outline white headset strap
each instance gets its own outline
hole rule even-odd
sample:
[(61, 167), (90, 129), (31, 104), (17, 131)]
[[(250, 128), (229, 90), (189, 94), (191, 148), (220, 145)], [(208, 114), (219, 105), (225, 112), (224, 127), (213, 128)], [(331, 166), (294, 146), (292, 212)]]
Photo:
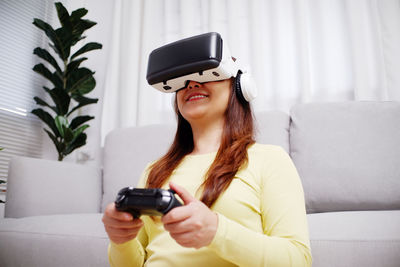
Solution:
[(233, 61), (229, 48), (226, 42), (227, 41), (223, 41), (223, 52), (221, 64), (224, 64), (225, 69), (229, 70), (230, 74), (231, 72), (232, 77), (236, 77), (237, 73), (240, 68), (240, 64), (238, 64), (238, 60), (236, 58), (236, 61)]

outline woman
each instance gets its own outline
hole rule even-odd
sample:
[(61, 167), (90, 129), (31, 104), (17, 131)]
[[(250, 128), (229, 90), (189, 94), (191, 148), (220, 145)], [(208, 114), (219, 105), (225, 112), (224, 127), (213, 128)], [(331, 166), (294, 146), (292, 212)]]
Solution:
[(108, 205), (104, 214), (103, 221), (110, 240), (109, 257), (112, 266), (306, 266), (311, 266), (311, 256), (302, 186), (296, 170), (286, 152), (278, 146), (256, 144), (253, 137), (253, 120), (250, 104), (239, 99), (235, 91), (234, 78), (220, 81), (201, 83), (190, 81), (187, 87), (176, 93), (175, 109), (178, 117), (178, 129), (173, 145), (165, 156), (147, 168), (139, 185), (151, 188), (169, 187), (174, 190), (184, 202), (184, 206), (175, 208), (161, 218), (152, 218), (145, 216), (134, 220), (130, 214), (116, 211), (114, 204)]

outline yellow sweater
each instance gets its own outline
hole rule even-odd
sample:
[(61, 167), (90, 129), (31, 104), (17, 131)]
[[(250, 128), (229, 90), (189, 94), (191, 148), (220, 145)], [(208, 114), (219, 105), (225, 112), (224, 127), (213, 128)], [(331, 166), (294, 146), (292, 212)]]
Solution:
[[(308, 233), (303, 189), (295, 167), (286, 152), (278, 146), (255, 144), (248, 149), (249, 165), (237, 173), (229, 187), (218, 199), (212, 208), (218, 215), (218, 230), (211, 244), (200, 249), (188, 248), (183, 247), (176, 243), (164, 229), (159, 219), (155, 221), (145, 215), (141, 217), (144, 222), (144, 226), (135, 239), (120, 245), (111, 242), (109, 249), (109, 259), (112, 266), (142, 266), (161, 267), (174, 266), (209, 267), (242, 266), (246, 267), (257, 266), (311, 266), (312, 261)], [(193, 195), (199, 198), (200, 194), (197, 190), (204, 180), (204, 176), (215, 157), (216, 152), (202, 155), (186, 156), (182, 162), (173, 173), (170, 180), (184, 187)], [(138, 186), (143, 186), (147, 175), (146, 170)]]

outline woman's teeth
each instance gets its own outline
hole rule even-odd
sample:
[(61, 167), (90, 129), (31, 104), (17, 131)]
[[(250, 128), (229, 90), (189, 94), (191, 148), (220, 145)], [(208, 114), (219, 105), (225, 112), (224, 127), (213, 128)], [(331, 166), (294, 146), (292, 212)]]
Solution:
[(204, 95), (194, 95), (196, 96), (192, 96), (187, 100), (189, 101), (196, 100), (208, 97)]

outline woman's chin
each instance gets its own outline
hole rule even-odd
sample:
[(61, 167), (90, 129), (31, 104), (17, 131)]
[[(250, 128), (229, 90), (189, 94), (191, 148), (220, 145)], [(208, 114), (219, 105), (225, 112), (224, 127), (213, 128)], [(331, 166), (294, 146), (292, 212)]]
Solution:
[(207, 110), (207, 108), (201, 107), (190, 110), (189, 112), (185, 112), (185, 114), (182, 114), (187, 121), (189, 122), (194, 121), (201, 120), (201, 119), (206, 117), (208, 113)]

